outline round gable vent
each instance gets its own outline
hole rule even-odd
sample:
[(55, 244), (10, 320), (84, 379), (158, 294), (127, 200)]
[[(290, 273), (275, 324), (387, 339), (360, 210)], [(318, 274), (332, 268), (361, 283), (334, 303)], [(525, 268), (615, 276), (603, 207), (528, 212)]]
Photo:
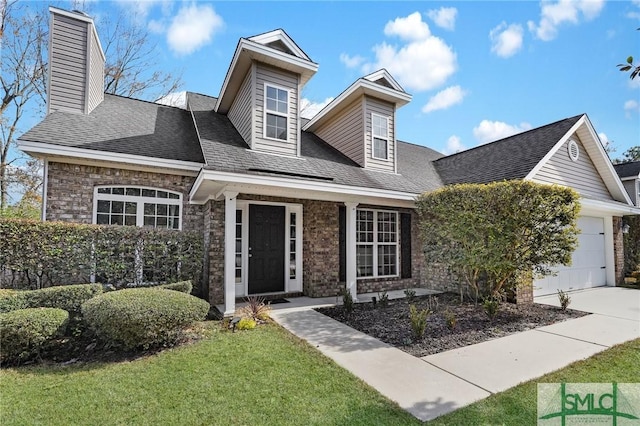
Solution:
[(579, 147), (576, 141), (572, 139), (570, 139), (568, 143), (568, 154), (571, 160), (575, 162), (578, 160), (580, 152)]

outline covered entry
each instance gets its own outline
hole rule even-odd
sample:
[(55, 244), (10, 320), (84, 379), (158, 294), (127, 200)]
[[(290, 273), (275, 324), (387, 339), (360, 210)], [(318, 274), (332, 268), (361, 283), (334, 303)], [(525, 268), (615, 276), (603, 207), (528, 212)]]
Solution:
[(572, 265), (552, 268), (558, 273), (554, 276), (550, 276), (534, 281), (534, 296), (554, 294), (559, 290), (568, 291), (607, 285), (607, 268), (605, 244), (605, 220), (601, 217), (582, 216), (578, 220), (578, 226), (581, 232), (578, 237), (578, 246), (572, 256)]

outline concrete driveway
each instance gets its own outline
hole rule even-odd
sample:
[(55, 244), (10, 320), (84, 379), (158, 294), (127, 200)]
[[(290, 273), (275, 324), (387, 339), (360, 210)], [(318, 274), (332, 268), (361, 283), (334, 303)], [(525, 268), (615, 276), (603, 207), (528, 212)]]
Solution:
[[(568, 293), (571, 298), (569, 308), (601, 315), (631, 320), (640, 321), (640, 291), (621, 287), (599, 287), (590, 289), (576, 291)], [(535, 298), (536, 303), (546, 304), (555, 306), (559, 306), (558, 295), (549, 295)]]

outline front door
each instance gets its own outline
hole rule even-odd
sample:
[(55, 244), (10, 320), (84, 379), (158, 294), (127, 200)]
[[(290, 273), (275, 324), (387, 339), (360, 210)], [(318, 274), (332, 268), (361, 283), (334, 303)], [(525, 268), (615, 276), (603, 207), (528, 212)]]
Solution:
[(285, 248), (285, 206), (279, 206), (259, 205), (249, 204), (249, 249), (248, 294), (255, 294), (277, 292), (284, 292), (285, 288), (284, 270)]

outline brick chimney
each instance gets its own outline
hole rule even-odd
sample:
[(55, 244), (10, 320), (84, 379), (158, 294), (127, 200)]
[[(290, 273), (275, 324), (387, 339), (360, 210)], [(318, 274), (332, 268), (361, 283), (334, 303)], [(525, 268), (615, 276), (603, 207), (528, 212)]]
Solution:
[(47, 112), (60, 111), (75, 112), (88, 114), (104, 100), (104, 75), (105, 57), (92, 18), (81, 12), (75, 11), (71, 12), (50, 6), (49, 66), (47, 98)]

